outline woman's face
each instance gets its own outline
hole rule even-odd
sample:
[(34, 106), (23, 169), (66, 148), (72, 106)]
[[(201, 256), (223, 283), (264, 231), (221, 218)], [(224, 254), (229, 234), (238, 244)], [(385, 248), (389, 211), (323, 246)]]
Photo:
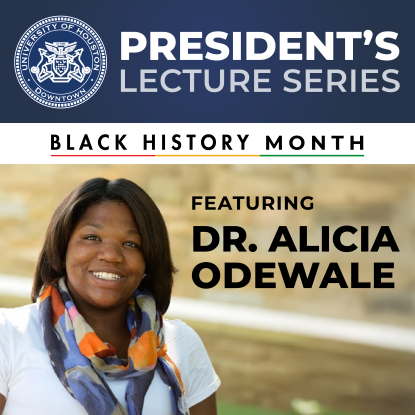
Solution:
[(69, 290), (75, 302), (79, 308), (114, 308), (125, 304), (139, 285), (145, 272), (145, 263), (141, 249), (141, 238), (133, 214), (125, 204), (114, 202), (103, 202), (89, 208), (74, 229), (68, 244), (66, 256), (66, 267)]

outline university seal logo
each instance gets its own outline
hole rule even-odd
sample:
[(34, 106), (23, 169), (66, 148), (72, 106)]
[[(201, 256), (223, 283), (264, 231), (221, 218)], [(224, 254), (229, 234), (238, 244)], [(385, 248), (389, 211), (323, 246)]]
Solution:
[(55, 16), (41, 20), (30, 27), (19, 41), (15, 55), (15, 70), (17, 78), (24, 91), (33, 99), (42, 105), (54, 108), (68, 108), (76, 106), (91, 98), (102, 84), (106, 72), (107, 60), (105, 48), (99, 36), (89, 25), (78, 19), (66, 16)]

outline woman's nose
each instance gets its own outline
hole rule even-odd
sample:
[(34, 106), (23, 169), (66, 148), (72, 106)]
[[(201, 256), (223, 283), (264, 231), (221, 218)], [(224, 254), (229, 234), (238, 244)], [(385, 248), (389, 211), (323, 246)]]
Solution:
[(100, 249), (98, 253), (98, 258), (99, 260), (103, 260), (109, 262), (122, 262), (123, 258), (123, 256), (121, 250), (121, 246), (115, 243), (107, 242), (102, 242), (100, 246)]

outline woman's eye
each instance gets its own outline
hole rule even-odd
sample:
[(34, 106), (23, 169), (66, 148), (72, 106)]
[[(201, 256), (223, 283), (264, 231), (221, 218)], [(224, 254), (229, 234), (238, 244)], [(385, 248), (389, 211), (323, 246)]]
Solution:
[(125, 242), (124, 245), (129, 246), (134, 248), (138, 248), (139, 247), (138, 244), (128, 241), (130, 242)]
[(93, 235), (88, 235), (84, 237), (84, 239), (89, 240), (99, 240), (99, 238), (97, 236)]

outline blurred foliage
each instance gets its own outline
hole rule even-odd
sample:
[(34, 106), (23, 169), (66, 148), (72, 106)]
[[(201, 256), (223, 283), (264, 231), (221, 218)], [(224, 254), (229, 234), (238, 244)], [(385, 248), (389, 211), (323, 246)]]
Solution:
[(249, 406), (243, 406), (234, 404), (227, 402), (218, 402), (218, 414), (221, 415), (293, 415), (292, 412), (270, 411), (264, 410), (260, 408)]
[(323, 409), (321, 405), (315, 400), (308, 400), (310, 401), (299, 399), (294, 399), (292, 402), (292, 408), (295, 412), (296, 414), (301, 415), (322, 415), (324, 410)]
[[(298, 412), (286, 411), (271, 411), (262, 409), (257, 407), (249, 406), (245, 406), (237, 405), (232, 403), (219, 401), (218, 404), (218, 414), (221, 415), (293, 415), (298, 414)], [(353, 413), (347, 412), (338, 411), (327, 409), (321, 409), (320, 415), (364, 415), (362, 414)]]

